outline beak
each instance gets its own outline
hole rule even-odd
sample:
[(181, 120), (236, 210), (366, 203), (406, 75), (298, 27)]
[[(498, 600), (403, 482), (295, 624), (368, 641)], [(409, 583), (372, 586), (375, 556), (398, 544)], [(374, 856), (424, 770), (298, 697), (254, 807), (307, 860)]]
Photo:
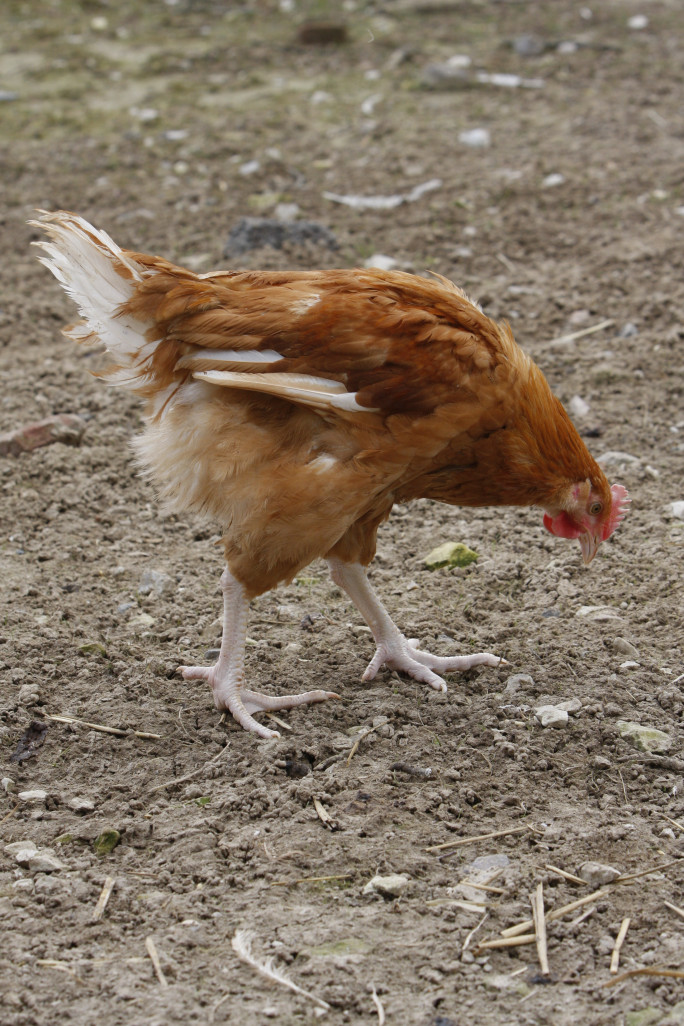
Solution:
[(592, 561), (598, 550), (602, 538), (598, 535), (594, 536), (586, 532), (579, 536), (579, 541), (582, 553), (583, 561), (587, 565)]

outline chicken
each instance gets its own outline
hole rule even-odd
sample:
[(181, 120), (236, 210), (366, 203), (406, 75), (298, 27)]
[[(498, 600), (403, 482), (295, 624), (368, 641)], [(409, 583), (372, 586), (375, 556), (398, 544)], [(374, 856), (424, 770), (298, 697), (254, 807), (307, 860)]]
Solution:
[(109, 237), (72, 213), (58, 211), (31, 222), (47, 232), (42, 259), (77, 305), (83, 319), (65, 333), (86, 346), (103, 342), (116, 364), (102, 376), (146, 399), (146, 431), (133, 442), (141, 465), (153, 477), (167, 511), (196, 511), (221, 525), (226, 567), (221, 578), (224, 606), (221, 651), (214, 667), (180, 666), (183, 678), (207, 680), (218, 710), (228, 710), (241, 726), (266, 739), (278, 734), (255, 719), (256, 714), (340, 697), (322, 690), (276, 697), (247, 689), (243, 675), (249, 600), (292, 578), (316, 557), (326, 558), (334, 581), (348, 594), (371, 629), (377, 649), (362, 679), (371, 681), (384, 665), (444, 692), (442, 673), (501, 663), (491, 652), (443, 658), (421, 650), (403, 636), (371, 587), (365, 570), (375, 554), (377, 530), (395, 504), (422, 497), (460, 506), (540, 506), (552, 535), (578, 539), (587, 564), (625, 515), (629, 499), (622, 485), (610, 486), (535, 363), (517, 345), (507, 323), (495, 324), (448, 279), (369, 269), (294, 272), (223, 271), (198, 275), (157, 257), (120, 249)]

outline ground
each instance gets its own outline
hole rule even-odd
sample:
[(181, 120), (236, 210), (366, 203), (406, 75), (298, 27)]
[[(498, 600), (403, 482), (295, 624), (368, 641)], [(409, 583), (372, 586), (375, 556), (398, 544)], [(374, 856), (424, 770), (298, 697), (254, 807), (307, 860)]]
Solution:
[[(1, 692), (0, 1001), (7, 1026), (61, 1022), (127, 1024), (356, 1022), (417, 1025), (682, 1023), (683, 918), (675, 912), (684, 879), (681, 729), (684, 667), (682, 525), (670, 505), (683, 499), (683, 56), (679, 0), (607, 0), (584, 8), (570, 0), (352, 3), (86, 2), (8, 0), (0, 16), (3, 259), (0, 286), (1, 433), (60, 412), (81, 415), (87, 426), (79, 448), (56, 444), (1, 459)], [(443, 653), (491, 649), (511, 664), (451, 675), (445, 696), (386, 671), (369, 685), (359, 680), (373, 649), (368, 632), (321, 564), (253, 605), (248, 654), (249, 678), (266, 691), (330, 688), (341, 700), (284, 714), (282, 739), (264, 743), (219, 718), (207, 687), (174, 674), (177, 664), (199, 662), (218, 642), (220, 556), (215, 525), (159, 514), (152, 485), (138, 475), (128, 443), (141, 425), (138, 403), (92, 377), (102, 360), (59, 335), (75, 311), (37, 259), (27, 221), (37, 207), (76, 209), (127, 247), (158, 253), (194, 268), (354, 266), (381, 252), (417, 274), (431, 269), (458, 281), (493, 317), (506, 317), (571, 411), (589, 446), (634, 498), (629, 518), (586, 570), (576, 544), (550, 538), (537, 510), (459, 510), (425, 502), (399, 509), (381, 533), (372, 579), (403, 629)], [(597, 898), (548, 924), (549, 977), (542, 976), (535, 944), (501, 949), (476, 947), (531, 914), (530, 895), (541, 882), (547, 911), (591, 894), (599, 885), (568, 880), (590, 859), (640, 877), (608, 885)], [(311, 242), (223, 257), (227, 237), (241, 216), (283, 216), (281, 203), (336, 234), (337, 250)], [(230, 940), (242, 928), (253, 932), (252, 947), (330, 1009), (267, 980), (236, 955)], [(466, 543), (480, 555), (469, 567), (428, 571), (423, 558), (445, 540)], [(658, 728), (672, 741), (666, 754), (646, 755), (619, 734), (621, 720)], [(303, 21), (323, 17), (346, 26), (347, 42), (307, 43), (297, 36)], [(401, 196), (434, 179), (433, 187), (390, 209), (357, 209), (325, 195)], [(564, 728), (541, 727), (535, 708), (579, 699)], [(375, 874), (409, 878), (398, 897), (365, 892)], [(615, 937), (630, 917), (617, 977), (608, 971)], [(438, 69), (457, 54), (472, 59), (456, 80)], [(18, 861), (14, 842), (33, 842), (43, 860)], [(100, 919), (93, 914), (107, 877), (114, 887)], [(487, 129), (489, 145), (470, 146), (460, 134)], [(444, 843), (504, 831), (501, 836), (443, 849)], [(458, 886), (478, 869), (487, 889)], [(645, 966), (656, 975), (618, 975)]]

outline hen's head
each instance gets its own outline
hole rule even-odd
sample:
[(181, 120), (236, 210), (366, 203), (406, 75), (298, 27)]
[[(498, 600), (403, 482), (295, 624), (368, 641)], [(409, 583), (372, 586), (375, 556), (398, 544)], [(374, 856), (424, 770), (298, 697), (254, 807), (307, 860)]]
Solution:
[(607, 483), (601, 482), (593, 483), (589, 479), (572, 485), (560, 503), (560, 508), (548, 511), (544, 514), (544, 525), (549, 532), (558, 537), (579, 539), (584, 562), (588, 565), (594, 557), (601, 542), (609, 538), (626, 514), (630, 500), (626, 489), (617, 483), (609, 489)]

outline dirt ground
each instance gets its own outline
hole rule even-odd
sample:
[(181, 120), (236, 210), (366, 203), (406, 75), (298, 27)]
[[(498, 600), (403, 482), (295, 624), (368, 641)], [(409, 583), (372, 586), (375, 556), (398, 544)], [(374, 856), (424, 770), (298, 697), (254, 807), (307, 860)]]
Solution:
[[(0, 17), (0, 109), (3, 255), (0, 279), (1, 433), (59, 412), (81, 415), (87, 426), (80, 447), (57, 444), (1, 459), (0, 789), (0, 1017), (7, 1026), (301, 1022), (451, 1025), (684, 1023), (682, 911), (683, 869), (684, 524), (670, 506), (684, 499), (684, 257), (684, 48), (680, 0), (602, 0), (584, 8), (570, 0), (349, 3), (5, 0)], [(151, 485), (137, 475), (128, 442), (141, 426), (138, 403), (92, 378), (101, 356), (79, 351), (59, 334), (74, 309), (30, 249), (34, 208), (74, 208), (130, 248), (155, 252), (201, 271), (224, 265), (227, 235), (242, 216), (284, 216), (283, 203), (335, 233), (338, 249), (311, 243), (246, 251), (233, 267), (354, 266), (381, 252), (415, 273), (436, 270), (464, 286), (492, 316), (510, 318), (518, 340), (540, 363), (596, 455), (633, 496), (631, 515), (587, 570), (576, 545), (545, 534), (539, 510), (460, 510), (426, 502), (399, 509), (382, 532), (372, 579), (404, 631), (442, 653), (483, 649), (500, 653), (511, 665), (451, 675), (446, 696), (385, 671), (369, 686), (359, 680), (372, 651), (368, 630), (320, 565), (253, 605), (248, 674), (265, 691), (329, 688), (342, 700), (291, 712), (281, 739), (264, 743), (217, 715), (207, 688), (174, 675), (178, 663), (203, 662), (220, 639), (216, 526), (159, 514)], [(542, 975), (536, 945), (478, 948), (531, 915), (530, 895), (541, 881), (547, 912), (589, 896), (591, 900), (547, 923), (549, 976)], [(252, 950), (330, 1008), (269, 981), (238, 957), (230, 944), (237, 929), (252, 931)], [(429, 572), (423, 558), (436, 544), (462, 540), (481, 557), (469, 567)], [(643, 753), (619, 733), (622, 720), (660, 729), (671, 742), (660, 754)], [(306, 19), (324, 17), (346, 26), (347, 42), (306, 43), (297, 34)], [(608, 864), (630, 879), (606, 885), (569, 880), (587, 860)], [(325, 195), (410, 197), (391, 209), (357, 209)], [(572, 700), (574, 711), (559, 729), (539, 725), (535, 708)], [(630, 918), (617, 975), (610, 973), (611, 953), (623, 919)], [(376, 874), (405, 876), (386, 896), (365, 887)], [(94, 913), (107, 878), (115, 882), (103, 914)], [(459, 139), (476, 128), (490, 132), (479, 147)], [(498, 837), (438, 847), (492, 832)]]

